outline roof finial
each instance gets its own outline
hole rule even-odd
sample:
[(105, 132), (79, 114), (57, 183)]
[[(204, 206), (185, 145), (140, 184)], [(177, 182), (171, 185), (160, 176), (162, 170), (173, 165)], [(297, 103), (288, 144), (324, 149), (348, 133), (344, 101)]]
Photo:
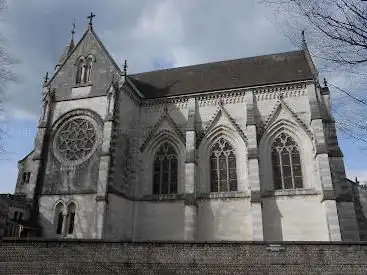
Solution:
[(93, 18), (97, 15), (93, 14), (93, 13), (92, 11), (88, 17), (87, 17), (89, 20), (89, 27), (92, 28), (93, 24)]
[(74, 38), (76, 24), (75, 23), (75, 18), (72, 24), (71, 36), (71, 40), (75, 39)]
[(323, 80), (324, 82), (324, 87), (328, 87), (328, 84), (326, 79), (325, 76)]
[(44, 79), (44, 84), (46, 84), (47, 83), (49, 78), (48, 77), (48, 72), (46, 72)]
[(127, 66), (127, 61), (125, 58), (123, 69), (123, 73), (125, 77), (127, 75), (127, 71), (128, 65)]
[(302, 38), (302, 49), (305, 50), (307, 49), (307, 44), (305, 38), (305, 30), (302, 30), (302, 34), (301, 32)]

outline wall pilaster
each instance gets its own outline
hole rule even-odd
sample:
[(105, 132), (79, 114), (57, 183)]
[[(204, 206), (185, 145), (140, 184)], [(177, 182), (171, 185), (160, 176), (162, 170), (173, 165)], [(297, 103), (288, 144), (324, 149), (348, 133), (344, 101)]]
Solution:
[(195, 119), (195, 115), (196, 105), (195, 98), (190, 98), (188, 101), (188, 120), (186, 128), (186, 149), (185, 172), (185, 180), (184, 191), (185, 195), (184, 218), (184, 240), (195, 240), (196, 232), (196, 217), (197, 213), (196, 194), (196, 186), (195, 184), (197, 168), (196, 158), (197, 154), (196, 150), (196, 140)]
[(44, 162), (47, 136), (49, 131), (49, 127), (51, 119), (52, 113), (52, 105), (54, 98), (55, 90), (49, 86), (45, 86), (43, 93), (43, 108), (41, 117), (39, 121), (37, 134), (36, 134), (33, 158), (33, 162), (30, 180), (29, 181), (29, 189), (27, 193), (27, 198), (34, 199), (34, 206), (37, 210), (38, 199), (37, 196), (42, 190), (41, 182), (42, 178), (41, 172), (42, 170), (42, 166)]
[(106, 117), (104, 121), (103, 132), (103, 140), (101, 148), (101, 155), (99, 165), (98, 181), (97, 185), (96, 208), (97, 208), (96, 215), (96, 238), (103, 239), (105, 222), (106, 222), (106, 215), (108, 200), (108, 185), (110, 177), (110, 173), (112, 153), (111, 146), (112, 139), (115, 108), (116, 97), (117, 95), (112, 84), (107, 94)]
[(254, 97), (252, 92), (248, 92), (246, 95), (246, 101), (247, 123), (246, 129), (247, 135), (248, 145), (248, 178), (250, 194), (250, 198), (252, 223), (252, 240), (257, 241), (262, 241), (264, 237), (263, 236), (262, 208), (261, 203), (260, 181), (259, 168), (259, 158), (257, 142), (257, 129), (255, 120), (254, 107)]
[(324, 128), (320, 107), (321, 106), (320, 101), (321, 99), (317, 97), (317, 93), (315, 85), (309, 85), (307, 91), (308, 89), (309, 106), (310, 104), (311, 121), (310, 126), (314, 136), (315, 159), (318, 170), (319, 180), (319, 184), (315, 187), (321, 191), (322, 195), (322, 200), (321, 202), (324, 207), (329, 237), (330, 241), (341, 241), (341, 236), (338, 213), (337, 209), (335, 191), (332, 181), (329, 159)]

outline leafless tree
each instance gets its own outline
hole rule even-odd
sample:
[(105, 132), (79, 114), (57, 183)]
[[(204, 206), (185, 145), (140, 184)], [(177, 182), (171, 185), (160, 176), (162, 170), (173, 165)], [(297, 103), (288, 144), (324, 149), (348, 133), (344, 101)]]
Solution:
[(300, 36), (301, 31), (305, 31), (308, 48), (310, 53), (323, 73), (328, 75), (332, 72), (338, 72), (344, 80), (343, 87), (329, 81), (329, 88), (337, 95), (334, 110), (340, 132), (343, 136), (352, 138), (361, 144), (366, 148), (367, 140), (366, 112), (367, 98), (364, 92), (367, 82), (367, 1), (357, 0), (258, 0), (264, 4), (268, 4), (276, 13), (276, 22), (284, 31), (285, 35), (299, 46), (301, 42)]
[[(5, 153), (4, 138), (5, 134), (6, 136), (6, 132), (1, 124), (4, 120), (4, 112), (5, 94), (5, 90), (7, 86), (10, 82), (15, 82), (17, 78), (16, 77), (12, 70), (12, 66), (18, 61), (9, 54), (8, 45), (7, 41), (4, 36), (0, 32), (0, 154)], [(6, 8), (6, 0), (0, 0), (0, 20), (2, 19), (1, 17)]]

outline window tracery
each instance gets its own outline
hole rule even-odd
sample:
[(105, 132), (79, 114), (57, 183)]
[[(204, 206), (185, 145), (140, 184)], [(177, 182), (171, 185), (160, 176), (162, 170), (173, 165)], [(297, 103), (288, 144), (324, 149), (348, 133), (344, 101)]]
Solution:
[(166, 142), (159, 148), (155, 156), (154, 165), (153, 194), (168, 194), (177, 193), (178, 166), (178, 159), (177, 154), (175, 150), (172, 145)]
[(237, 183), (236, 164), (236, 160), (235, 151), (232, 145), (225, 138), (220, 138), (214, 145), (211, 150), (210, 158), (211, 186), (211, 192), (222, 192), (237, 191)]
[(292, 137), (282, 132), (274, 141), (272, 145), (272, 159), (274, 187), (276, 189), (288, 189), (303, 188), (302, 171), (300, 158), (299, 147)]
[(70, 165), (73, 164), (78, 164), (84, 161), (90, 157), (94, 152), (96, 148), (97, 142), (97, 131), (96, 126), (94, 121), (85, 117), (77, 117), (68, 121), (61, 126), (57, 132), (55, 136), (53, 144), (54, 154), (59, 161)]
[(83, 58), (85, 57), (81, 57), (77, 64), (76, 80), (76, 84), (83, 84), (87, 83), (91, 81), (92, 67), (92, 65), (94, 61), (95, 60), (93, 56), (90, 56), (86, 59)]

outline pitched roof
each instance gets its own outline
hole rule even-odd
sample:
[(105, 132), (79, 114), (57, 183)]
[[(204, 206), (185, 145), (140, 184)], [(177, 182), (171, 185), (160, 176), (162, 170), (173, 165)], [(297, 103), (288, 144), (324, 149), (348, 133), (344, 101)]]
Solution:
[(148, 98), (153, 98), (180, 95), (226, 89), (256, 86), (306, 80), (313, 80), (312, 70), (303, 50), (297, 51), (275, 54), (246, 58), (182, 67), (135, 74), (128, 76), (139, 90)]

